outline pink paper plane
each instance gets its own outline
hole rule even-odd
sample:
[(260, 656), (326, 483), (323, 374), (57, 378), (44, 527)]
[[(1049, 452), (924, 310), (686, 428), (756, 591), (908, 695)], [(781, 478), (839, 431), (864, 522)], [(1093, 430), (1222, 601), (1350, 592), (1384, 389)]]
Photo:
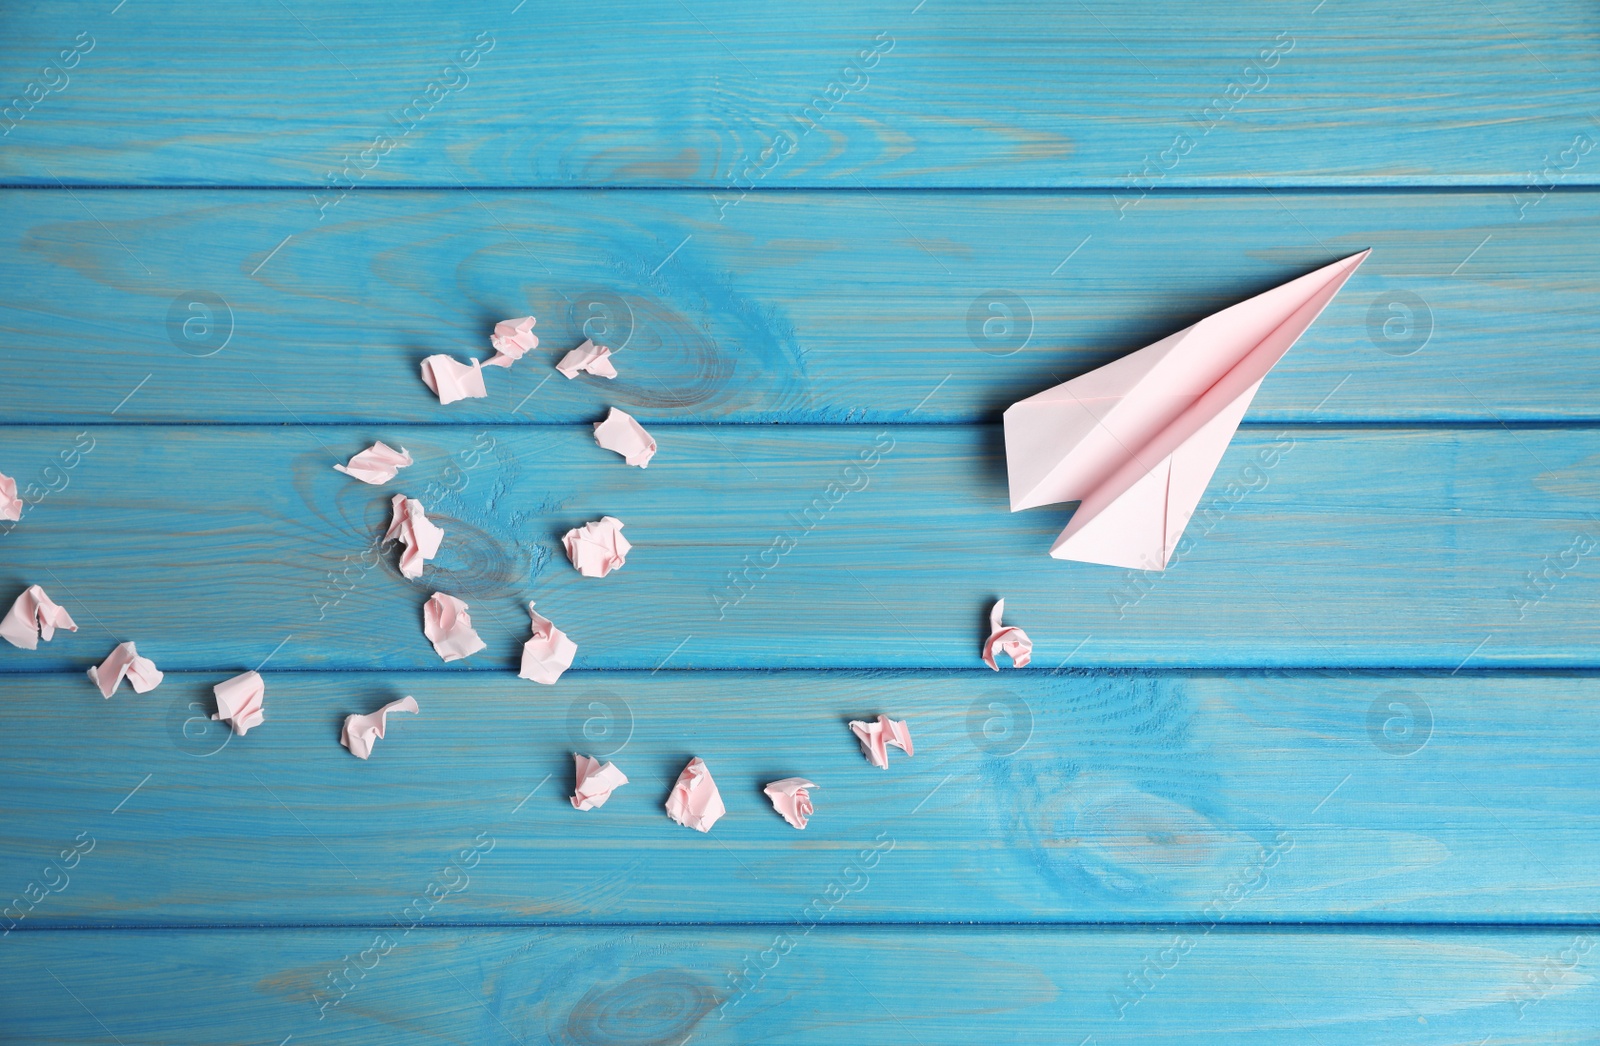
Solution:
[(1079, 507), (1050, 550), (1051, 557), (1145, 570), (1164, 570), (1261, 381), (1316, 318), (1370, 253), (1365, 250), (1205, 318), (1192, 326), (1096, 370), (1012, 405), (1003, 415), (1011, 511), (1077, 500)]

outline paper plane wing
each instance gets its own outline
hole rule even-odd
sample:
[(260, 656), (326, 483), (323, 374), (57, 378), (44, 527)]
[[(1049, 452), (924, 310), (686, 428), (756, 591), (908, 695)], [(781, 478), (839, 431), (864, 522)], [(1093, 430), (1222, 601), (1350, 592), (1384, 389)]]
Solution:
[(1050, 551), (1054, 557), (1140, 569), (1164, 568), (1264, 377), (1323, 310), (1369, 252), (1362, 252), (1235, 305), (1163, 340), (1080, 377), (1012, 405), (1004, 414), (1011, 510), (1077, 500), (1081, 505)]

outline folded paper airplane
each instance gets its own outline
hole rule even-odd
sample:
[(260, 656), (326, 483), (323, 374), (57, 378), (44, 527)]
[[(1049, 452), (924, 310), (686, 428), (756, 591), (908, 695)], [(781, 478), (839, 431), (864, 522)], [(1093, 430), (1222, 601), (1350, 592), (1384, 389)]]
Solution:
[(1364, 251), (1246, 300), (1110, 364), (1012, 405), (1003, 415), (1011, 511), (1078, 500), (1079, 507), (1050, 550), (1051, 557), (1154, 571), (1166, 567), (1237, 427), (1266, 374), (1306, 330), (1371, 251)]

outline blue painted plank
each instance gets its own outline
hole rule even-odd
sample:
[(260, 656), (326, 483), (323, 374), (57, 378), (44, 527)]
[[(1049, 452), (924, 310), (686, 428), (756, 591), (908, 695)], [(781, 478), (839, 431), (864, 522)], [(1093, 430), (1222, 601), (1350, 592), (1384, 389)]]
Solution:
[(1599, 97), (1592, 54), (1574, 44), (1595, 32), (1592, 6), (1579, 0), (1409, 7), (1371, 0), (1288, 6), (1261, 1), (1145, 6), (1104, 1), (1043, 5), (1014, 0), (949, 0), (876, 9), (832, 0), (800, 8), (666, 0), (582, 9), (545, 0), (412, 3), (401, 18), (386, 3), (225, 5), (150, 0), (125, 6), (29, 5), (8, 13), (0, 178), (10, 183), (281, 184), (315, 187), (422, 185), (693, 185), (719, 188), (731, 202), (749, 185), (1120, 186), (1131, 200), (1151, 187), (1198, 185), (1490, 184), (1531, 188), (1596, 182)]
[(808, 934), (792, 918), (770, 927), (539, 931), (362, 929), (241, 932), (29, 934), (0, 950), (0, 1010), (8, 1011), (8, 1035), (27, 1043), (124, 1044), (244, 1042), (654, 1044), (775, 1042), (805, 1044), (1114, 1043), (1253, 1046), (1298, 1041), (1359, 1046), (1376, 1042), (1445, 1046), (1483, 1042), (1596, 1043), (1592, 931), (1327, 933), (1211, 931), (1190, 927), (1052, 932), (997, 929), (848, 930), (819, 926)]
[[(1597, 376), (1591, 339), (1600, 93), (1583, 49), (1594, 12), (1576, 0), (1403, 12), (1368, 0), (1302, 6), (922, 3), (889, 13), (829, 2), (804, 12), (655, 0), (617, 12), (533, 2), (233, 9), (144, 0), (112, 9), (38, 5), (8, 13), (0, 92), (0, 184), (46, 187), (0, 192), (0, 467), (24, 481), (28, 518), (0, 531), (0, 600), (36, 580), (71, 605), (84, 629), (37, 654), (0, 650), (0, 877), (17, 890), (0, 921), (0, 1038), (31, 1042), (1278, 1042), (1600, 1042), (1592, 1027), (1597, 714), (1591, 673)], [(1172, 571), (1159, 575), (1049, 562), (1042, 552), (1068, 512), (1004, 513), (996, 410), (1337, 255), (1369, 245), (1374, 260), (1268, 384)], [(372, 547), (387, 492), (356, 486), (327, 467), (378, 436), (418, 453), (404, 483), (447, 528), (446, 550), (419, 586)], [(424, 353), (474, 354), (495, 318), (538, 312), (543, 357), (491, 376), (492, 400), (440, 409), (415, 380)], [(605, 511), (624, 516), (638, 549), (617, 578), (580, 582), (560, 559), (559, 532)], [(490, 649), (446, 671), (418, 635), (417, 605), (436, 586), (469, 598)], [(549, 690), (513, 678), (529, 597), (581, 641), (579, 669)], [(689, 753), (712, 762), (731, 812), (709, 839), (668, 824), (659, 801)], [(268, 723), (231, 742), (204, 716), (210, 684), (267, 658)], [(80, 672), (125, 637), (174, 671), (157, 693), (101, 701)], [(1038, 667), (996, 676), (975, 667), (982, 609), (999, 594), (1038, 643)], [(584, 424), (613, 402), (634, 410), (662, 436), (663, 456), (641, 474), (592, 447)], [(598, 815), (566, 805), (570, 750), (610, 749), (634, 780)], [(879, 772), (862, 761), (843, 721), (879, 710), (912, 717), (919, 753)], [(424, 702), (365, 764), (336, 745), (340, 718), (407, 691)], [(619, 381), (541, 384), (558, 349), (626, 330)], [(818, 820), (794, 834), (762, 802), (760, 783), (795, 772), (820, 780)], [(158, 192), (88, 186), (294, 186), (290, 191)], [(1380, 666), (1384, 671), (1194, 671), (1194, 666)], [(461, 46), (477, 50), (454, 85), (426, 94)]]
[[(1591, 755), (1600, 739), (1600, 681), (1589, 675), (1151, 673), (580, 673), (544, 689), (511, 674), (274, 673), (267, 665), (266, 722), (239, 739), (208, 719), (219, 674), (171, 674), (155, 692), (103, 699), (80, 677), (0, 678), (0, 732), (11, 741), (0, 779), (7, 806), (0, 849), (0, 934), (63, 926), (391, 923), (476, 838), (494, 850), (429, 911), (428, 925), (785, 922), (864, 850), (886, 846), (872, 889), (833, 908), (829, 922), (872, 923), (1190, 921), (1588, 923), (1600, 877), (1600, 778)], [(692, 754), (709, 765), (729, 811), (708, 837), (670, 823), (661, 807), (673, 780)], [(418, 699), (420, 714), (396, 717), (368, 763), (355, 760), (337, 743), (342, 718), (405, 694)], [(863, 758), (845, 723), (882, 712), (908, 720), (917, 752), (876, 770)], [(573, 750), (611, 758), (630, 779), (600, 811), (571, 809)], [(764, 783), (796, 774), (817, 782), (815, 815), (804, 833), (783, 823), (760, 792)]]
[[(0, 649), (0, 672), (78, 670), (129, 638), (168, 669), (248, 669), (275, 650), (275, 667), (507, 671), (516, 665), (532, 598), (580, 643), (577, 666), (590, 669), (826, 667), (976, 668), (989, 603), (1006, 596), (1010, 620), (1031, 632), (1040, 666), (1593, 666), (1595, 479), (1600, 433), (1592, 429), (1249, 429), (1235, 437), (1169, 570), (1153, 573), (1053, 560), (1046, 553), (1070, 508), (1008, 513), (998, 427), (676, 427), (660, 431), (661, 451), (644, 471), (597, 447), (586, 427), (291, 427), (183, 427), (13, 428), (0, 431), (0, 458), (39, 501), (5, 537), (4, 592), (40, 582), (82, 613), (83, 630), (36, 652)], [(376, 549), (395, 489), (418, 498), (446, 533), (440, 555), (415, 582), (398, 575), (394, 548)], [(435, 589), (466, 599), (490, 649), (446, 667), (420, 634), (420, 608)], [(622, 518), (634, 547), (626, 566), (604, 580), (578, 576), (559, 546), (563, 532), (606, 513)], [(387, 489), (358, 484), (330, 467), (376, 437), (411, 450), (419, 461)]]
[[(767, 193), (719, 220), (707, 193), (360, 193), (322, 224), (303, 194), (247, 192), (0, 192), (0, 345), (0, 421), (69, 423), (117, 421), (580, 422), (615, 403), (654, 422), (966, 422), (994, 419), (1005, 405), (1160, 338), (1236, 301), (1367, 246), (1376, 253), (1267, 381), (1249, 416), (1256, 422), (1600, 419), (1600, 359), (1593, 350), (1592, 303), (1600, 293), (1600, 195), (1562, 193), (1521, 214), (1509, 193), (1180, 196), (1153, 198), (1119, 221), (1111, 194)], [(496, 319), (535, 313), (542, 347), (510, 371), (489, 373), (490, 398), (440, 406), (418, 379), (418, 360), (433, 352), (483, 358)], [(615, 382), (555, 377), (550, 363), (587, 333), (621, 348)]]

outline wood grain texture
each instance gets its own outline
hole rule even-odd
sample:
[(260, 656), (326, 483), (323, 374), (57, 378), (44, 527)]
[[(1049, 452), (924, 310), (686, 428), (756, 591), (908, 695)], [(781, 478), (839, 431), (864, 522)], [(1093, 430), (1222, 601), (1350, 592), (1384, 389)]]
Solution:
[(643, 1043), (964, 1044), (973, 1042), (1175, 1044), (1319, 1042), (1327, 1044), (1594, 1043), (1595, 979), (1585, 967), (1535, 992), (1524, 978), (1548, 970), (1593, 933), (1488, 931), (1363, 933), (1235, 932), (1174, 929), (1047, 931), (984, 928), (847, 930), (820, 926), (807, 935), (788, 927), (510, 931), (287, 930), (276, 932), (102, 933), (26, 934), (0, 951), (0, 1005), (15, 1014), (7, 1032), (21, 1043), (116, 1044), (310, 1041), (336, 1043), (552, 1043), (564, 1046), (636, 1046)]
[[(763, 193), (720, 220), (707, 192), (456, 192), (355, 193), (321, 224), (306, 194), (293, 192), (0, 192), (0, 319), (1, 422), (101, 422), (146, 378), (115, 420), (177, 422), (583, 422), (613, 403), (654, 422), (966, 422), (994, 420), (1006, 405), (1172, 333), (1210, 313), (1350, 253), (1372, 246), (1374, 255), (1267, 381), (1249, 416), (1252, 422), (1600, 420), (1600, 358), (1594, 351), (1592, 304), (1600, 290), (1600, 194), (1556, 194), (1521, 214), (1511, 194), (1261, 194), (1151, 197), (1119, 220), (1113, 194)], [(432, 352), (483, 358), (494, 321), (534, 312), (542, 347), (509, 371), (488, 374), (489, 399), (440, 406), (418, 379), (418, 360)], [(561, 379), (549, 364), (588, 334), (621, 349), (618, 380)]]
[[(29, 502), (21, 525), (0, 524), (0, 609), (25, 583), (42, 583), (82, 626), (33, 654), (0, 645), (0, 1040), (23, 1043), (967, 1044), (1593, 1044), (1600, 845), (1594, 550), (1600, 547), (1600, 366), (1593, 348), (1600, 220), (1600, 14), (1583, 0), (1410, 5), (1354, 0), (1162, 5), (906, 0), (902, 5), (500, 1), (231, 5), (136, 1), (8, 6), (0, 27), (0, 464)], [(1007, 513), (998, 411), (1268, 287), (1367, 246), (1373, 257), (1265, 385), (1168, 572), (1057, 563), (1044, 554), (1070, 508)], [(544, 344), (474, 400), (442, 408), (417, 380), (424, 355), (482, 356), (494, 320), (533, 312)], [(419, 583), (376, 543), (394, 490), (422, 498), (447, 540)], [(606, 512), (625, 519), (635, 552), (613, 578), (580, 579), (560, 553), (560, 533)], [(531, 598), (580, 644), (577, 667), (552, 688), (514, 677)], [(669, 823), (661, 801), (689, 755), (709, 762), (730, 812), (708, 837)], [(466, 598), (488, 649), (445, 666), (421, 636), (419, 606), (435, 588)], [(170, 673), (154, 693), (99, 698), (82, 671), (128, 638)], [(216, 681), (259, 665), (267, 678), (266, 722), (239, 739), (208, 718)], [(613, 404), (639, 415), (662, 445), (643, 473), (593, 446), (587, 426)], [(910, 719), (918, 752), (879, 771), (864, 761), (845, 723), (881, 711)], [(410, 692), (421, 702), (362, 763), (337, 745), (341, 719)], [(1033, 667), (990, 674), (976, 658), (991, 599), (1036, 641)], [(613, 757), (632, 780), (599, 812), (568, 804), (572, 750)], [(378, 437), (418, 457), (397, 485), (366, 488), (330, 468)], [(549, 363), (587, 334), (621, 349), (616, 382), (556, 378)], [(812, 826), (796, 833), (771, 812), (760, 786), (799, 773), (819, 783)]]
[[(79, 670), (128, 638), (167, 669), (248, 669), (273, 652), (275, 668), (511, 670), (528, 632), (525, 604), (531, 598), (580, 644), (580, 669), (851, 667), (976, 668), (990, 602), (1008, 599), (1008, 620), (1030, 631), (1040, 666), (1336, 666), (1470, 668), (1500, 665), (1593, 666), (1596, 605), (1594, 495), (1600, 435), (1589, 429), (1507, 430), (1292, 428), (1242, 431), (1226, 454), (1169, 570), (1159, 574), (1052, 560), (1046, 553), (1070, 508), (1008, 513), (999, 430), (993, 426), (677, 427), (661, 432), (662, 449), (646, 471), (628, 467), (582, 428), (103, 427), (85, 437), (51, 426), (0, 430), (0, 454), (21, 478), (63, 481), (5, 537), (4, 593), (40, 582), (82, 617), (83, 629), (33, 652), (0, 649), (0, 672)], [(398, 575), (395, 548), (376, 550), (394, 489), (419, 498), (446, 535), (439, 556), (415, 582)], [(634, 547), (626, 566), (603, 580), (578, 576), (559, 545), (563, 532), (606, 513), (622, 518)], [(436, 589), (466, 599), (489, 650), (445, 666), (420, 633), (421, 606)], [(410, 450), (418, 462), (386, 489), (359, 484), (330, 467), (375, 437)], [(79, 438), (94, 441), (75, 469), (62, 473), (58, 459)]]
[[(1287, 5), (1263, 2), (1146, 7), (1101, 1), (1051, 5), (973, 0), (887, 7), (828, 2), (792, 8), (662, 1), (573, 7), (546, 1), (411, 4), (404, 19), (371, 0), (330, 9), (281, 2), (244, 11), (170, 0), (120, 8), (35, 6), (11, 12), (2, 81), (19, 117), (0, 147), (0, 178), (13, 183), (308, 185), (438, 185), (814, 185), (1025, 186), (1529, 183), (1559, 179), (1591, 185), (1600, 166), (1592, 155), (1569, 166), (1559, 155), (1581, 134), (1600, 139), (1594, 53), (1595, 9), (1579, 0), (1474, 7), (1432, 3), (1397, 12), (1379, 0)], [(47, 63), (80, 40), (89, 50), (65, 71), (44, 72)]]
[[(1592, 922), (1600, 852), (1600, 778), (1591, 755), (1600, 739), (1600, 681), (1589, 675), (1083, 673), (581, 673), (549, 689), (502, 674), (272, 673), (269, 665), (265, 724), (239, 739), (208, 719), (219, 674), (171, 674), (155, 692), (103, 699), (82, 678), (7, 676), (0, 684), (0, 733), (27, 738), (0, 766), (7, 811), (0, 867), (9, 936), (42, 926), (392, 924), (414, 901), (428, 907), (428, 924), (790, 922), (835, 880), (848, 896), (829, 908), (831, 922)], [(709, 765), (730, 812), (706, 836), (670, 823), (661, 807), (673, 780), (692, 754)], [(863, 758), (846, 722), (882, 712), (909, 720), (917, 753), (877, 770)], [(341, 721), (404, 693), (418, 698), (420, 714), (396, 717), (368, 763), (338, 745)], [(631, 780), (598, 812), (571, 809), (573, 750), (611, 758)], [(803, 833), (782, 822), (760, 791), (765, 782), (799, 774), (817, 783), (815, 816)], [(487, 847), (468, 869), (450, 870), (464, 850)]]

